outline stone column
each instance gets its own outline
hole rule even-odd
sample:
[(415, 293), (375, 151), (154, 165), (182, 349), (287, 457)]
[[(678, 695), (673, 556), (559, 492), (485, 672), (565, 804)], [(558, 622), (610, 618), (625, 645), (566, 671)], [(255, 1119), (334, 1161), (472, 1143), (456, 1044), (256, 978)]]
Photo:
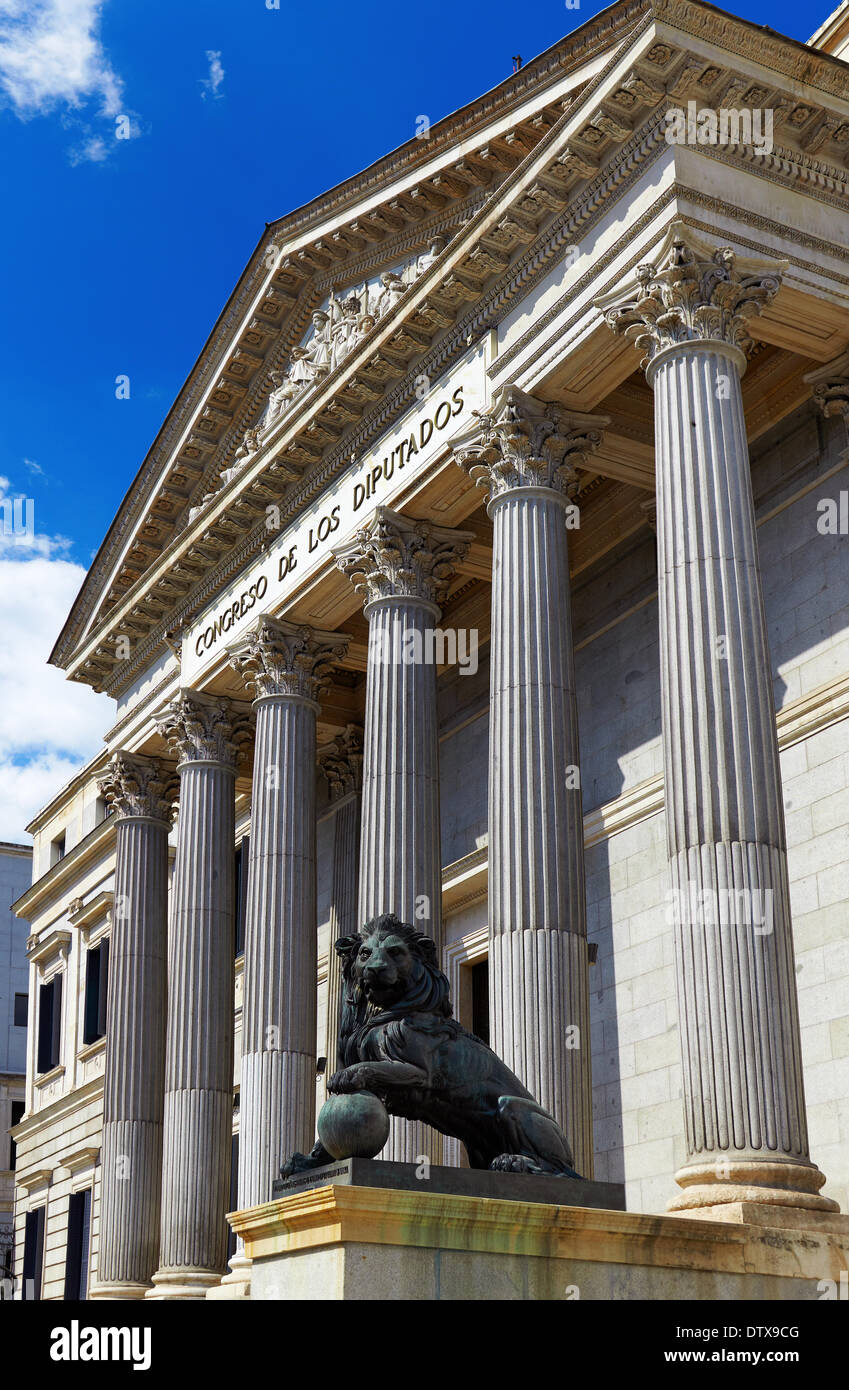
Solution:
[(489, 815), (490, 1001), (492, 1046), (561, 1125), (570, 1143), (577, 1171), (591, 1178), (593, 1161), (589, 987), (582, 806), (571, 612), (567, 528), (577, 522), (577, 468), (600, 442), (606, 417), (580, 415), (536, 400), (510, 385), (497, 392), (490, 409), (455, 442), (455, 459), (489, 492), (488, 512), (493, 522)]
[(342, 937), (355, 934), (361, 924), (358, 914), (359, 868), (363, 747), (362, 729), (352, 724), (332, 742), (318, 750), (319, 767), (328, 784), (331, 800), (335, 804), (334, 823), (334, 851), (330, 914), (326, 1047), (327, 1077), (344, 1064), (338, 1057), (338, 1047), (342, 997), (341, 963), (334, 949), (334, 942)]
[(783, 263), (738, 259), (732, 250), (706, 248), (680, 222), (672, 226), (656, 262), (639, 267), (634, 291), (605, 306), (609, 324), (646, 350), (646, 376), (655, 396), (660, 648), (667, 834), (673, 893), (669, 918), (673, 921), (688, 1160), (676, 1177), (683, 1190), (670, 1204), (672, 1210), (708, 1209), (743, 1200), (834, 1210), (835, 1204), (817, 1195), (825, 1179), (809, 1158), (786, 859), (784, 816), (771, 672), (759, 568), (748, 450), (740, 381), (747, 362), (748, 322), (778, 291)]
[(333, 663), (344, 657), (349, 638), (262, 617), (243, 641), (228, 652), (232, 665), (255, 692), (256, 736), (253, 775), (250, 852), (244, 959), (240, 1124), (239, 1209), (270, 1201), (281, 1163), (294, 1151), (310, 1152), (315, 1139), (317, 968), (315, 766), (317, 701)]
[(178, 840), (172, 896), (168, 972), (168, 1005), (160, 1262), (149, 1297), (164, 1299), (201, 1299), (225, 1271), (233, 1098), (234, 967), (234, 812), (238, 722), (230, 702), (183, 690), (156, 720), (160, 732), (176, 749), (180, 774)]
[(100, 1230), (97, 1277), (91, 1298), (131, 1299), (144, 1297), (158, 1264), (160, 1216), (165, 1057), (168, 843), (176, 781), (171, 770), (158, 760), (122, 753), (115, 753), (96, 783), (112, 808), (116, 830), (114, 902), (110, 940), (101, 1171)]
[[(334, 553), (338, 564), (366, 597), (364, 611), (370, 623), (364, 745), (359, 903), (359, 923), (388, 911), (433, 937), (441, 956), (441, 882), (436, 675), (427, 634), (437, 627), (441, 614), (439, 603), (445, 596), (455, 567), (468, 548), (471, 534), (420, 523), (381, 507), (349, 543)], [(441, 1155), (441, 1139), (423, 1127), (396, 1119), (384, 1157), (412, 1163), (419, 1154)]]

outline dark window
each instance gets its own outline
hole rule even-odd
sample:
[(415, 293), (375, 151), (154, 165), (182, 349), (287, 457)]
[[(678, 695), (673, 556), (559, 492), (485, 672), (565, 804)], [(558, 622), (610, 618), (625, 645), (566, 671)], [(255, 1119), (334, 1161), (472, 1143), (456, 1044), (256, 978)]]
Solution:
[[(239, 1159), (239, 1133), (233, 1133), (231, 1141), (231, 1162), (230, 1191), (228, 1211), (238, 1211), (238, 1181)], [(229, 1226), (228, 1239), (227, 1257), (228, 1263), (236, 1249), (236, 1233)]]
[(472, 966), (472, 1032), (484, 1042), (489, 1043), (489, 984), (488, 961), (483, 961)]
[(106, 1034), (106, 1011), (107, 1003), (109, 938), (102, 941), (98, 946), (88, 950), (86, 962), (86, 977), (84, 1031), (83, 1038), (84, 1044), (92, 1043)]
[(46, 1207), (42, 1207), (26, 1212), (23, 1272), (23, 1299), (27, 1301), (40, 1301), (41, 1295)]
[(91, 1209), (91, 1188), (71, 1195), (69, 1203), (64, 1296), (65, 1301), (84, 1301), (87, 1296)]
[(60, 1055), (62, 976), (57, 974), (49, 983), (40, 986), (39, 994), (38, 1046), (37, 1069), (39, 1073), (45, 1073), (58, 1064)]
[[(14, 1128), (20, 1122), (23, 1117), (25, 1109), (25, 1103), (22, 1101), (11, 1101), (11, 1121), (10, 1128)], [(14, 1170), (16, 1166), (16, 1142), (10, 1135), (10, 1147), (9, 1168)]]
[(249, 852), (250, 836), (244, 836), (235, 852), (235, 951), (236, 957), (244, 952)]
[(51, 867), (55, 865), (65, 856), (66, 848), (66, 835), (64, 832), (51, 842)]
[(14, 1000), (14, 1026), (25, 1028), (27, 1025), (28, 1013), (28, 995), (24, 993), (16, 993)]
[(106, 799), (102, 797), (97, 797), (95, 804), (95, 826), (100, 825), (103, 821), (109, 817), (112, 812), (112, 808)]

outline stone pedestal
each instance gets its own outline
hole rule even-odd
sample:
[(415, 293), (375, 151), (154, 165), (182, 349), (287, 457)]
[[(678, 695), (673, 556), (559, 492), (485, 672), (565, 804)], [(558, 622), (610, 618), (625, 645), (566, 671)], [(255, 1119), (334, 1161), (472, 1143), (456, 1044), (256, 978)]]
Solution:
[(148, 1297), (163, 1299), (200, 1299), (226, 1268), (227, 1229), (233, 1101), (234, 944), (234, 803), (237, 721), (230, 703), (183, 691), (157, 720), (161, 733), (176, 747), (180, 777), (178, 836), (171, 916), (160, 1262)]
[(683, 1190), (670, 1207), (703, 1210), (741, 1201), (835, 1210), (837, 1204), (818, 1195), (825, 1178), (809, 1158), (787, 871), (784, 818), (770, 661), (761, 588), (748, 450), (740, 378), (746, 366), (747, 322), (778, 291), (782, 267), (774, 263), (737, 261), (732, 251), (705, 248), (679, 223), (654, 264), (639, 267), (636, 289), (608, 310), (608, 321), (646, 350), (647, 377), (655, 398), (659, 606), (666, 811), (688, 1159), (676, 1177)]
[(849, 1218), (819, 1216), (815, 1227), (791, 1224), (780, 1210), (775, 1224), (712, 1221), (433, 1192), (332, 1185), (288, 1196), (231, 1217), (253, 1261), (252, 1300), (474, 1301), (749, 1300), (778, 1301), (819, 1300), (822, 1280), (838, 1281), (849, 1257)]
[[(472, 535), (410, 520), (385, 508), (378, 508), (372, 519), (347, 546), (334, 553), (338, 564), (367, 598), (364, 610), (370, 624), (364, 744), (359, 902), (359, 923), (389, 911), (431, 936), (441, 952), (441, 873), (436, 672), (427, 635), (440, 623), (439, 601), (445, 597), (457, 563), (466, 552)], [(385, 1157), (413, 1162), (420, 1153), (438, 1159), (442, 1140), (422, 1126), (395, 1119)]]
[(115, 817), (116, 841), (114, 905), (109, 955), (107, 1028), (101, 1170), (100, 1227), (97, 1278), (91, 1298), (131, 1299), (144, 1297), (157, 1267), (159, 1251), (165, 1066), (168, 840), (176, 781), (171, 770), (159, 761), (118, 752), (98, 780), (99, 791), (108, 799)]
[(607, 418), (577, 415), (535, 400), (512, 386), (501, 389), (477, 425), (455, 442), (455, 459), (489, 492), (488, 512), (493, 521), (493, 551), (489, 791), (490, 1036), (493, 1047), (540, 1102), (557, 1119), (570, 1142), (575, 1168), (589, 1178), (593, 1165), (590, 1022), (582, 806), (568, 560), (568, 525), (577, 518), (578, 468), (598, 444)]

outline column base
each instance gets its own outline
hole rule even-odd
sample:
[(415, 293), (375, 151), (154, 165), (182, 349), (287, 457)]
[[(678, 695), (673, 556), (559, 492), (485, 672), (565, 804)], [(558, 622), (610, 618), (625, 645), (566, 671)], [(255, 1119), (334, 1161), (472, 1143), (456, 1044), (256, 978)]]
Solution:
[(88, 1296), (89, 1300), (141, 1300), (145, 1298), (153, 1286), (149, 1283), (122, 1281), (97, 1283), (90, 1290)]
[(230, 1269), (218, 1285), (209, 1289), (206, 1295), (207, 1300), (232, 1301), (250, 1298), (252, 1261), (241, 1250), (235, 1253), (230, 1261)]
[(819, 1190), (826, 1182), (825, 1176), (814, 1164), (791, 1160), (755, 1158), (747, 1156), (689, 1165), (677, 1172), (674, 1178), (683, 1191), (672, 1198), (667, 1206), (667, 1211), (708, 1217), (730, 1204), (762, 1204), (782, 1208), (794, 1208), (816, 1212), (839, 1213), (839, 1206), (837, 1202), (820, 1194)]
[(157, 1271), (153, 1278), (153, 1287), (146, 1292), (145, 1298), (155, 1301), (178, 1300), (189, 1301), (200, 1301), (206, 1298), (209, 1289), (221, 1283), (221, 1272), (193, 1267), (175, 1267)]

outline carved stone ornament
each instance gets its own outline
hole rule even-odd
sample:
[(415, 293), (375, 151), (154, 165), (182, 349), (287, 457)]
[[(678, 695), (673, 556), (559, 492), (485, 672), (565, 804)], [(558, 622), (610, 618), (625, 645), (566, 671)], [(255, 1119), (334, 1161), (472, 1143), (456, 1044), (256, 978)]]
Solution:
[(318, 750), (318, 765), (327, 782), (331, 801), (335, 801), (350, 793), (361, 789), (363, 756), (363, 729), (356, 725), (348, 724), (344, 732)]
[(180, 691), (165, 709), (155, 717), (156, 727), (163, 738), (172, 746), (178, 757), (178, 764), (202, 761), (218, 762), (226, 766), (234, 767), (251, 734), (250, 721), (245, 712), (226, 699), (215, 698), (193, 691)]
[(345, 656), (350, 639), (346, 634), (326, 632), (268, 617), (261, 617), (249, 630), (243, 639), (227, 650), (228, 660), (244, 681), (247, 687), (260, 697), (289, 695), (317, 701), (325, 689), (332, 666)]
[(730, 247), (712, 249), (700, 242), (686, 225), (678, 221), (672, 225), (656, 260), (636, 267), (636, 286), (630, 293), (619, 291), (596, 302), (611, 329), (630, 338), (645, 354), (644, 367), (662, 350), (682, 343), (709, 340), (724, 342), (746, 353), (752, 344), (747, 324), (778, 292), (787, 261), (756, 261), (739, 257)]
[(497, 390), (489, 409), (475, 413), (476, 421), (452, 441), (454, 459), (479, 486), (487, 490), (491, 501), (512, 490), (530, 487), (549, 489), (566, 498), (575, 497), (579, 486), (578, 468), (586, 465), (587, 459), (599, 446), (609, 417), (576, 413), (556, 404), (539, 401), (511, 384)]
[(105, 769), (96, 775), (98, 789), (118, 818), (139, 817), (155, 819), (170, 823), (173, 815), (173, 804), (177, 790), (177, 780), (173, 768), (157, 759), (117, 751), (111, 758)]
[(823, 366), (805, 375), (802, 379), (812, 387), (813, 398), (825, 417), (842, 416), (849, 426), (849, 350)]
[(420, 599), (439, 604), (444, 600), (458, 563), (467, 553), (473, 534), (413, 520), (384, 507), (378, 507), (367, 525), (357, 531), (350, 542), (333, 552), (338, 568), (352, 580), (357, 591), (365, 593), (369, 602), (385, 597), (404, 597)]

